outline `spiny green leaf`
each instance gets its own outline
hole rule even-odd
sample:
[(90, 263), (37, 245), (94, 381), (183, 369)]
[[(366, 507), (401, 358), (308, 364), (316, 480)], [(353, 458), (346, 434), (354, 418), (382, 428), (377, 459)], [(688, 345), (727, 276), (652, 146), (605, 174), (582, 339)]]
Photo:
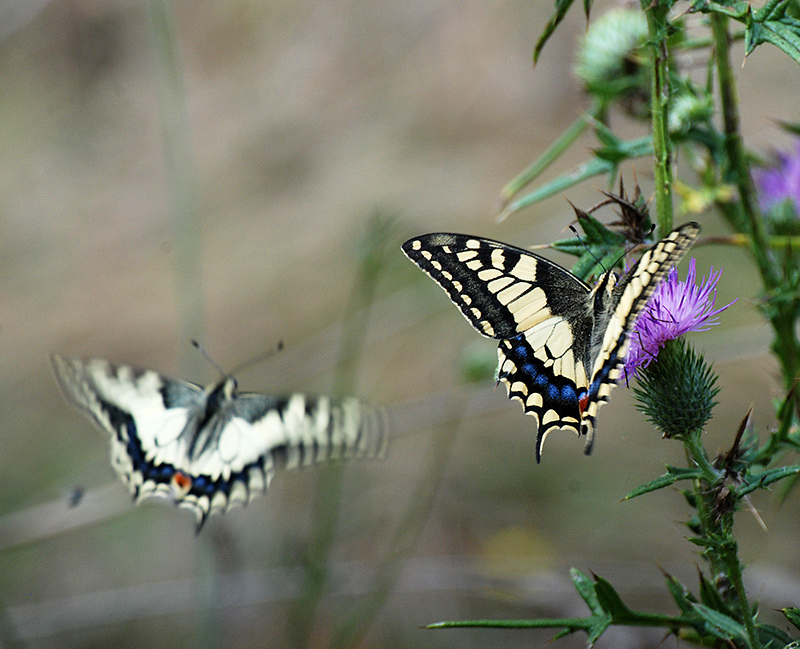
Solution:
[(626, 495), (624, 498), (626, 500), (669, 486), (680, 480), (686, 480), (699, 479), (703, 477), (702, 471), (698, 468), (686, 468), (667, 466), (667, 473), (645, 484), (638, 487)]
[(747, 637), (746, 631), (744, 626), (736, 620), (724, 614), (714, 610), (702, 604), (694, 604), (695, 611), (696, 611), (705, 624), (705, 630), (710, 634), (722, 640), (734, 640), (745, 641)]
[(664, 573), (668, 590), (679, 608), (684, 615), (692, 613), (694, 603), (696, 603), (696, 599), (686, 587), (677, 579), (668, 573)]
[(558, 26), (565, 16), (572, 4), (574, 0), (556, 0), (555, 5), (555, 10), (544, 30), (536, 43), (533, 55), (533, 60), (534, 66), (537, 62), (540, 54), (549, 37), (553, 34)]
[(584, 280), (591, 276), (599, 274), (609, 269), (625, 254), (625, 237), (620, 233), (609, 229), (602, 223), (586, 212), (575, 208), (576, 213), (579, 217), (579, 223), (584, 231), (584, 237), (572, 237), (551, 243), (553, 249), (580, 257), (572, 269), (573, 274)]
[(800, 631), (800, 608), (790, 607), (785, 607), (787, 608), (780, 609), (788, 621)]
[(746, 16), (745, 50), (747, 56), (759, 45), (767, 42), (771, 43), (782, 50), (797, 62), (800, 62), (800, 22), (785, 13), (791, 0), (772, 0), (759, 10), (755, 11), (750, 10)]
[(583, 598), (591, 612), (594, 614), (602, 614), (604, 610), (599, 601), (597, 595), (594, 582), (582, 572), (575, 568), (571, 568), (570, 573), (572, 582), (579, 594)]
[(734, 488), (735, 493), (739, 497), (746, 495), (759, 488), (764, 488), (775, 482), (788, 477), (800, 474), (800, 465), (792, 465), (790, 466), (779, 467), (758, 473), (751, 473), (744, 477), (743, 482), (740, 486)]
[(629, 619), (635, 615), (625, 604), (610, 582), (600, 576), (595, 576), (595, 588), (598, 599), (603, 609), (609, 612), (616, 623)]

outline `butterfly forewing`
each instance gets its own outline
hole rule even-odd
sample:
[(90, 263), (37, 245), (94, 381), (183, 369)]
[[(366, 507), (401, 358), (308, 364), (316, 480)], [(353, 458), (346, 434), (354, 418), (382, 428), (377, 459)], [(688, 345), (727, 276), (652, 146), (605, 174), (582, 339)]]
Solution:
[(197, 385), (165, 377), (153, 371), (140, 371), (98, 359), (84, 361), (52, 355), (52, 362), (58, 382), (68, 399), (111, 436), (111, 463), (133, 492), (135, 502), (149, 495), (163, 495), (196, 512), (199, 527), (214, 511), (224, 511), (234, 504), (243, 504), (268, 487), (278, 464), (292, 468), (344, 457), (371, 457), (383, 453), (387, 430), (382, 411), (369, 408), (352, 398), (337, 403), (327, 398), (311, 399), (297, 393), (285, 399), (257, 394), (236, 394), (232, 378), (204, 390)]
[(566, 270), (539, 256), (499, 242), (460, 234), (435, 233), (408, 240), (402, 247), (404, 253), (445, 290), (464, 315), (477, 330), (485, 336), (497, 339), (507, 339), (553, 316), (559, 317), (576, 301), (583, 301), (590, 290), (588, 286)]
[(611, 391), (620, 377), (620, 369), (625, 360), (630, 343), (630, 333), (638, 316), (642, 311), (658, 285), (672, 267), (678, 263), (695, 242), (700, 232), (700, 227), (697, 223), (689, 222), (672, 231), (644, 254), (630, 272), (623, 276), (613, 289), (610, 314), (605, 329), (597, 333), (602, 333), (602, 344), (595, 354), (588, 405), (584, 417), (584, 428), (582, 432), (587, 435), (586, 450), (590, 453), (593, 441), (594, 424), (600, 405), (606, 402)]
[(678, 262), (697, 237), (700, 226), (690, 223), (674, 231), (645, 254), (634, 270), (615, 285), (615, 277), (610, 272), (603, 275), (593, 290), (567, 270), (544, 258), (499, 242), (458, 234), (434, 233), (411, 239), (403, 245), (403, 252), (444, 289), (463, 314), (481, 334), (500, 340), (497, 378), (506, 384), (510, 398), (520, 400), (526, 413), (534, 416), (538, 423), (536, 457), (539, 462), (543, 441), (550, 430), (562, 428), (587, 435), (586, 453), (591, 450), (596, 414), (618, 378), (627, 348), (628, 336), (637, 316), (658, 283), (671, 266)]

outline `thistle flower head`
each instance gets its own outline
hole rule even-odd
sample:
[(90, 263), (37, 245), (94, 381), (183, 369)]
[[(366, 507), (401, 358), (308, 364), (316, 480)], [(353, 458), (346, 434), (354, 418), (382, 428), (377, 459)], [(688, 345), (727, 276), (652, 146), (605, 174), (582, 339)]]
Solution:
[(777, 153), (777, 164), (773, 167), (755, 170), (754, 175), (758, 188), (760, 208), (765, 212), (777, 205), (788, 200), (792, 202), (794, 206), (795, 214), (800, 214), (800, 142), (798, 142), (793, 151)]
[(625, 376), (629, 378), (635, 375), (638, 370), (647, 367), (667, 341), (675, 339), (691, 331), (705, 331), (712, 325), (718, 324), (717, 316), (737, 300), (715, 310), (716, 287), (721, 275), (721, 270), (714, 273), (712, 267), (708, 279), (703, 277), (699, 285), (695, 283), (696, 275), (695, 261), (693, 257), (689, 263), (686, 281), (679, 281), (676, 268), (672, 268), (667, 277), (656, 289), (650, 301), (638, 318), (631, 335), (631, 342), (624, 369)]

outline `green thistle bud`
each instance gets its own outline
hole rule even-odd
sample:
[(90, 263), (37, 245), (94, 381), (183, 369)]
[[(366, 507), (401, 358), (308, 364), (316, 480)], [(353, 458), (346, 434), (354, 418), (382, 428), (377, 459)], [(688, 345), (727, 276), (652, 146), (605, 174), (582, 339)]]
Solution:
[(670, 133), (674, 136), (686, 135), (693, 126), (705, 124), (711, 120), (714, 114), (713, 97), (704, 91), (687, 85), (674, 93), (669, 112), (668, 122)]
[(657, 428), (661, 430), (665, 437), (675, 437), (702, 429), (711, 417), (719, 389), (716, 385), (717, 377), (701, 355), (696, 354), (682, 337), (665, 343), (656, 360), (637, 372), (640, 388), (633, 388), (638, 400), (638, 407)]
[(647, 54), (643, 47), (649, 37), (646, 19), (641, 10), (620, 9), (610, 10), (591, 24), (584, 37), (579, 50), (575, 72), (583, 82), (588, 92), (607, 103), (617, 98), (629, 98), (636, 95), (646, 101), (650, 91), (649, 71), (647, 65)]

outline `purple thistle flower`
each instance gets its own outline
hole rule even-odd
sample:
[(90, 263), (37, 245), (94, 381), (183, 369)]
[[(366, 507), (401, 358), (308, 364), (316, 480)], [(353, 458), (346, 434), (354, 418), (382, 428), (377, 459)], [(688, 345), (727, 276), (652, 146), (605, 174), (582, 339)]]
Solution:
[(717, 316), (737, 300), (719, 309), (713, 309), (716, 296), (716, 287), (721, 275), (721, 270), (714, 274), (712, 267), (707, 281), (703, 276), (699, 286), (695, 284), (696, 272), (695, 259), (691, 258), (689, 264), (686, 281), (679, 281), (677, 269), (673, 267), (664, 281), (659, 284), (649, 302), (637, 319), (631, 335), (631, 342), (624, 368), (625, 378), (632, 378), (637, 370), (647, 367), (656, 357), (660, 348), (668, 341), (679, 337), (691, 331), (705, 331), (712, 325), (719, 324)]
[(765, 212), (774, 206), (786, 200), (792, 200), (796, 212), (800, 215), (800, 142), (797, 142), (794, 152), (777, 152), (777, 165), (771, 168), (759, 169), (754, 170), (754, 176), (758, 189), (760, 208)]

